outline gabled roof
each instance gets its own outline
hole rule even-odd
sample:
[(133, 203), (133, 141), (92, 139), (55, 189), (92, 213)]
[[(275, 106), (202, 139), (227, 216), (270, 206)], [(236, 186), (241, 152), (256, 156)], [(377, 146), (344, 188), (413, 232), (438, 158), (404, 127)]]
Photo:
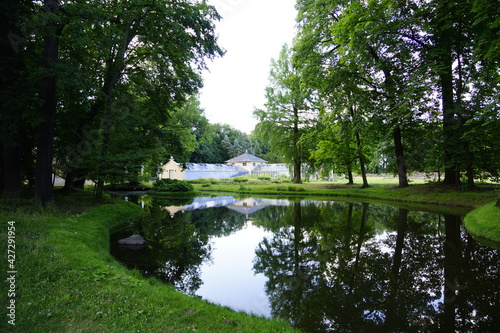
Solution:
[(226, 163), (246, 162), (257, 162), (266, 163), (267, 161), (248, 153), (245, 153), (241, 155), (226, 161)]

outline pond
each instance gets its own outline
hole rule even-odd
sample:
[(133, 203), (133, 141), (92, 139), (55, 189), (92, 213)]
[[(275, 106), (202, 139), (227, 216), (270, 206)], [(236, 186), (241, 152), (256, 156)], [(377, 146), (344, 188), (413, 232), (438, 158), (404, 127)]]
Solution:
[[(500, 278), (498, 250), (480, 244), (464, 230), (461, 215), (444, 215), (380, 205), (330, 201), (221, 197), (201, 197), (184, 200), (166, 199), (143, 195), (125, 197), (142, 205), (147, 212), (140, 221), (118, 227), (111, 234), (111, 254), (128, 267), (140, 270), (146, 276), (154, 276), (185, 293), (195, 295), (214, 303), (271, 318), (283, 318), (304, 332), (363, 332), (367, 331), (400, 332), (500, 332)], [(147, 240), (147, 246), (125, 247), (117, 245), (118, 240), (138, 233)]]

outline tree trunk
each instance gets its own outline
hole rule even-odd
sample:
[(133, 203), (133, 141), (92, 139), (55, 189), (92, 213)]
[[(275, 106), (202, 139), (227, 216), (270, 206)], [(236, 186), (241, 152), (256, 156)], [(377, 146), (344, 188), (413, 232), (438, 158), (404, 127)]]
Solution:
[(362, 147), (359, 133), (357, 132), (356, 131), (356, 136), (358, 151), (358, 155), (359, 159), (362, 178), (363, 183), (362, 188), (366, 188), (370, 186), (369, 185), (367, 179), (366, 170), (364, 160), (362, 153)]
[(108, 59), (108, 63), (107, 65), (109, 76), (107, 79), (103, 89), (106, 94), (106, 98), (104, 118), (103, 138), (101, 157), (98, 180), (96, 184), (96, 198), (101, 200), (104, 190), (104, 181), (102, 171), (106, 168), (108, 153), (108, 148), (111, 131), (111, 123), (112, 121), (111, 108), (113, 100), (113, 92), (118, 81), (123, 74), (122, 72), (125, 67), (125, 58), (128, 47), (134, 36), (133, 30), (131, 25), (127, 24), (125, 28), (122, 46), (121, 47), (115, 59)]
[(443, 120), (443, 130), (444, 140), (443, 144), (445, 173), (443, 183), (449, 185), (459, 185), (461, 177), (457, 177), (458, 169), (457, 158), (455, 151), (460, 150), (460, 146), (455, 109), (453, 78), (452, 40), (453, 36), (452, 24), (445, 18), (449, 16), (449, 9), (445, 2), (438, 6), (438, 16), (436, 19), (436, 25), (439, 32), (436, 39), (436, 51), (435, 56), (437, 72), (439, 77), (439, 83), (441, 92)]
[[(7, 139), (4, 141), (3, 160), (3, 170), (4, 174), (3, 191), (3, 198), (8, 199), (17, 198), (20, 194), (22, 186), (21, 167), (21, 153), (19, 143), (18, 128), (13, 128), (14, 133), (10, 132), (11, 139)], [(9, 142), (16, 140), (18, 143)]]
[(4, 6), (5, 12), (1, 14), (1, 28), (2, 36), (0, 53), (0, 57), (4, 60), (2, 77), (0, 78), (1, 82), (1, 89), (4, 97), (1, 108), (5, 115), (2, 126), (3, 156), (2, 155), (3, 165), (3, 198), (9, 199), (18, 197), (22, 188), (21, 165), (21, 145), (20, 122), (22, 106), (18, 93), (19, 86), (16, 84), (24, 66), (20, 56), (17, 43), (21, 40), (20, 36), (21, 32), (17, 25), (19, 20), (18, 13), (18, 9), (19, 1), (5, 0)]
[(349, 164), (347, 167), (348, 181), (348, 185), (352, 185), (354, 184), (353, 177), (352, 168), (352, 164)]
[(401, 188), (409, 186), (408, 182), (407, 173), (406, 161), (404, 155), (404, 148), (402, 142), (401, 128), (398, 125), (393, 131), (393, 136), (395, 148), (395, 152), (397, 160), (398, 177), (399, 181), (399, 187)]
[[(43, 204), (45, 204), (53, 200), (52, 172), (53, 154), (54, 126), (55, 111), (57, 102), (56, 97), (56, 78), (52, 71), (58, 59), (58, 51), (59, 43), (56, 35), (57, 25), (54, 23), (48, 23), (46, 35), (44, 39), (44, 55), (46, 75), (42, 81), (41, 97), (42, 101), (41, 115), (42, 121), (38, 127), (36, 167), (35, 194), (35, 199)], [(58, 0), (46, 0), (44, 3), (44, 10), (57, 16), (58, 10)]]
[(476, 189), (476, 187), (474, 181), (474, 173), (472, 165), (472, 163), (468, 163), (466, 172), (467, 176), (467, 189), (471, 191), (472, 190)]
[[(355, 134), (357, 147), (358, 155), (359, 160), (363, 183), (362, 188), (366, 188), (369, 187), (368, 180), (367, 182), (366, 170), (363, 156), (362, 151), (362, 146), (360, 136), (358, 131), (356, 129)], [(351, 105), (350, 108), (351, 117), (354, 122), (355, 116), (355, 112), (354, 107), (355, 106)]]
[(299, 133), (299, 122), (298, 109), (295, 105), (293, 108), (294, 117), (293, 128), (293, 145), (294, 145), (293, 149), (294, 153), (293, 160), (293, 183), (300, 184), (302, 183), (301, 178), (301, 162), (302, 164), (301, 156), (301, 152), (298, 141), (300, 140)]

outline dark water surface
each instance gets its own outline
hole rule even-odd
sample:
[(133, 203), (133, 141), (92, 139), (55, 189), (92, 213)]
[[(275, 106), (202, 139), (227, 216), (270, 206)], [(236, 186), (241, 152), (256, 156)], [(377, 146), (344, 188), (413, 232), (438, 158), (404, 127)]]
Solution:
[[(498, 250), (481, 245), (466, 232), (460, 215), (442, 215), (381, 205), (327, 201), (296, 201), (254, 198), (238, 199), (229, 196), (196, 198), (188, 200), (161, 199), (145, 195), (125, 198), (143, 205), (146, 215), (139, 221), (116, 228), (111, 234), (111, 254), (128, 267), (138, 269), (146, 276), (154, 276), (186, 293), (196, 295), (215, 303), (272, 318), (285, 318), (304, 332), (500, 332), (500, 278)], [(149, 243), (141, 248), (118, 247), (117, 240), (140, 233)]]

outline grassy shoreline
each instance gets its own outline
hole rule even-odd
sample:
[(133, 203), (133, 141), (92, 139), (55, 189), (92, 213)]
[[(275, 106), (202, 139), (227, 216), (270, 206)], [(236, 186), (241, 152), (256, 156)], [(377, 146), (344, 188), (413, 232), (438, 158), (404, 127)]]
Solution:
[[(27, 203), (11, 205), (2, 201), (2, 229), (0, 233), (2, 248), (7, 249), (7, 221), (13, 221), (15, 227), (16, 255), (15, 268), (17, 272), (15, 286), (15, 328), (7, 322), (6, 304), (10, 302), (7, 283), (2, 283), (0, 332), (194, 332), (296, 332), (287, 322), (270, 320), (233, 311), (227, 308), (214, 305), (200, 299), (182, 294), (154, 279), (145, 279), (136, 271), (130, 271), (114, 260), (109, 253), (109, 229), (115, 225), (137, 218), (142, 212), (139, 207), (125, 202), (109, 201), (105, 204), (92, 204), (88, 196), (80, 194), (70, 202), (43, 209)], [(8, 262), (5, 255), (3, 262)]]
[[(0, 202), (0, 214), (3, 228), (0, 232), (2, 248), (7, 249), (8, 221), (14, 221), (16, 249), (15, 268), (17, 272), (15, 285), (16, 323), (15, 331), (6, 319), (1, 321), (0, 331), (61, 332), (191, 332), (195, 331), (214, 332), (295, 332), (287, 322), (270, 320), (237, 312), (179, 293), (169, 286), (160, 283), (153, 279), (144, 279), (139, 272), (128, 270), (109, 255), (109, 229), (118, 224), (137, 218), (143, 212), (136, 205), (120, 201), (93, 202), (90, 193), (84, 192), (59, 198), (54, 206), (42, 209), (30, 201)], [(275, 195), (283, 197), (317, 197), (325, 199), (356, 200), (414, 206), (425, 204), (433, 210), (469, 211), (498, 199), (498, 190), (465, 193), (452, 189), (444, 189), (433, 184), (411, 186), (404, 189), (398, 189), (392, 184), (383, 184), (364, 189), (357, 187), (324, 183), (306, 183), (301, 185), (289, 184), (255, 184), (233, 185), (229, 184), (195, 185), (195, 191), (225, 192), (258, 195)], [(7, 319), (8, 283), (3, 283), (0, 297), (2, 306), (0, 316)], [(8, 263), (5, 254), (2, 262)]]
[(465, 217), (464, 222), (465, 226), (470, 233), (481, 238), (491, 241), (496, 242), (496, 247), (500, 246), (500, 208), (494, 204), (497, 202), (491, 202), (472, 211)]
[(411, 185), (405, 188), (397, 188), (395, 184), (387, 183), (374, 185), (368, 188), (362, 188), (358, 185), (343, 185), (328, 183), (279, 184), (252, 183), (248, 184), (219, 184), (194, 184), (196, 190), (202, 192), (223, 192), (243, 194), (266, 195), (272, 195), (286, 197), (302, 197), (349, 198), (364, 200), (368, 199), (380, 202), (435, 206), (441, 208), (464, 208), (470, 210), (484, 205), (500, 197), (500, 190), (486, 190), (474, 192), (464, 192), (454, 187), (446, 187), (436, 184), (425, 184)]

